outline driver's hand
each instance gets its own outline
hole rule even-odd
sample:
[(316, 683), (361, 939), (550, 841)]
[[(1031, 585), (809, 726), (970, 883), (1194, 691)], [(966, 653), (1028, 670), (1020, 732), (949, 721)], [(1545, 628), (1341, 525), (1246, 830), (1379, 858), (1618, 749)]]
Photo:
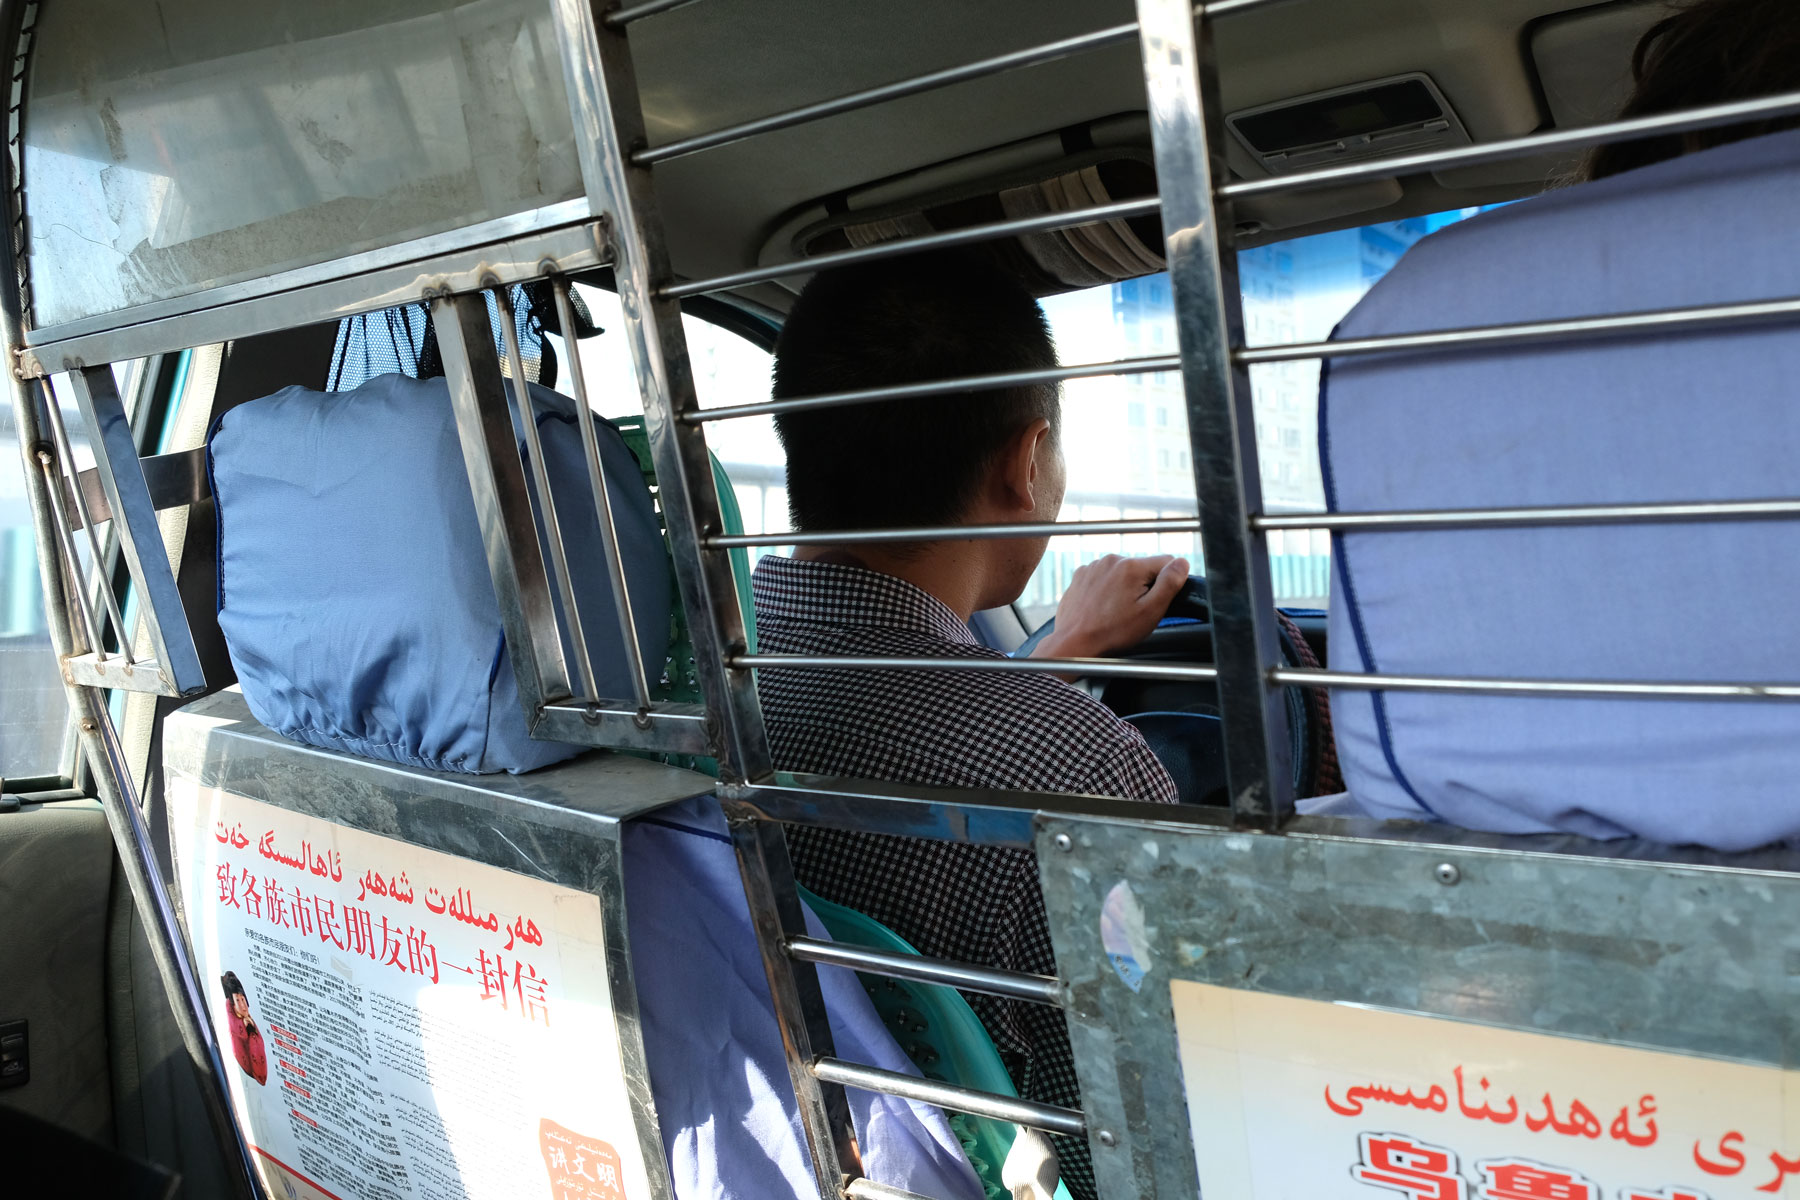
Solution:
[(1078, 568), (1056, 611), (1054, 630), (1034, 649), (1032, 657), (1061, 658), (1098, 657), (1135, 646), (1150, 634), (1164, 616), (1169, 605), (1189, 576), (1188, 560), (1167, 555), (1132, 558), (1110, 555)]

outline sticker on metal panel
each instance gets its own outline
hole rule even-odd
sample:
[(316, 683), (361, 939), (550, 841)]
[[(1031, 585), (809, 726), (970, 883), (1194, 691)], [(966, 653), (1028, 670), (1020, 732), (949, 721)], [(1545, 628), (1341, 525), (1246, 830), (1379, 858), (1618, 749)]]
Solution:
[(1204, 1196), (1252, 1200), (1329, 1197), (1340, 1200), (1745, 1200), (1800, 1194), (1800, 1072), (1525, 1032), (1440, 1018), (1175, 981), (1171, 993), (1197, 1167)]
[(1145, 976), (1152, 968), (1152, 958), (1148, 940), (1145, 934), (1143, 912), (1128, 882), (1121, 880), (1109, 892), (1103, 906), (1100, 924), (1103, 948), (1119, 977), (1134, 992), (1140, 990)]
[(253, 1150), (265, 1189), (277, 1200), (502, 1200), (549, 1195), (554, 1200), (625, 1200), (649, 1195), (648, 1176), (623, 1079), (599, 900), (594, 895), (321, 820), (207, 786), (174, 772), (168, 790), (177, 867), (197, 965), (207, 986), (208, 1013), (224, 1057), (234, 1113)]

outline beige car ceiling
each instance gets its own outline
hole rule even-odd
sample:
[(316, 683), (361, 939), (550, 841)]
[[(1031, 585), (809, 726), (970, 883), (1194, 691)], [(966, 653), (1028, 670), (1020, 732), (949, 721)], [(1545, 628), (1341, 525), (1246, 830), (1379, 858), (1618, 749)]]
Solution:
[[(1058, 131), (1100, 122), (1106, 142), (1149, 145), (1136, 45), (1125, 44), (753, 138), (657, 166), (658, 193), (676, 271), (691, 279), (794, 257), (793, 233), (828, 213), (1030, 170), (1053, 174), (1062, 151)], [(1217, 53), (1224, 106), (1228, 112), (1414, 71), (1429, 74), (1476, 143), (1606, 119), (1624, 95), (1631, 47), (1665, 5), (1655, 0), (1569, 8), (1555, 0), (1294, 0), (1219, 20)], [(704, 0), (634, 25), (631, 32), (651, 142), (659, 144), (857, 90), (1133, 20), (1129, 0), (912, 0), (902, 5), (853, 0)], [(1237, 214), (1247, 244), (1516, 197), (1553, 185), (1575, 165), (1566, 158), (1525, 160), (1245, 203)], [(1264, 174), (1253, 158), (1232, 144), (1230, 165), (1240, 178)], [(762, 303), (785, 309), (785, 290), (768, 284), (749, 294)]]

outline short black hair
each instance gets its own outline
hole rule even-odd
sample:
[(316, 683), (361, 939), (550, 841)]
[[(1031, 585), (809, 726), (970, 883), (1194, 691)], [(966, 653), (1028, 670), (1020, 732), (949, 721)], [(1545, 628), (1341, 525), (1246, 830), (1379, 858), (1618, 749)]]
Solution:
[[(1637, 44), (1632, 58), (1633, 94), (1619, 114), (1620, 119), (1659, 114), (1716, 103), (1760, 98), (1800, 88), (1800, 7), (1792, 0), (1696, 0), (1652, 25)], [(1585, 176), (1596, 179), (1743, 139), (1800, 127), (1800, 119), (1792, 115), (1597, 146), (1587, 157)]]
[(233, 995), (244, 995), (247, 1001), (247, 995), (243, 986), (234, 971), (226, 971), (221, 978), (222, 986), (228, 1002)]
[[(1036, 301), (1019, 282), (985, 259), (941, 251), (822, 271), (805, 287), (788, 316), (775, 351), (772, 395), (781, 399), (982, 374), (1054, 368), (1057, 354), (1046, 319)], [(1038, 417), (1059, 426), (1060, 387), (1054, 383), (887, 401), (778, 414), (775, 425), (786, 454), (789, 509), (796, 530), (867, 529), (954, 523), (969, 510), (986, 467), (1007, 442)]]

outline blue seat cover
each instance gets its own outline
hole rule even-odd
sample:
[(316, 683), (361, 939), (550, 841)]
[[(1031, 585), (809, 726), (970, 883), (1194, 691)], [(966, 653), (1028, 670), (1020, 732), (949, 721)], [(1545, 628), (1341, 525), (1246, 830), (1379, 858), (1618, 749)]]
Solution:
[[(702, 797), (633, 821), (624, 830), (625, 891), (643, 1037), (657, 1114), (678, 1200), (799, 1200), (818, 1196), (764, 970), (727, 826), (715, 799)], [(940, 1200), (984, 1200), (983, 1189), (941, 1109), (854, 1088), (845, 1093), (869, 1179)], [(820, 967), (818, 972), (837, 1057), (894, 1071), (919, 1074), (886, 1028), (855, 974), (842, 968)], [(829, 936), (810, 910), (806, 912), (808, 933), (823, 940)]]
[[(1334, 512), (1781, 498), (1800, 494), (1800, 323), (1789, 321), (1709, 331), (1330, 361), (1321, 387), (1320, 442), (1329, 505)], [(1800, 679), (1800, 625), (1791, 616), (1800, 585), (1800, 522), (1786, 520), (1353, 534), (1336, 538), (1330, 646), (1333, 667), (1386, 673), (1592, 679), (1779, 682)], [(1742, 849), (1800, 835), (1800, 705), (1784, 702), (1567, 699), (1337, 690), (1331, 698), (1341, 763), (1352, 802), (1371, 816), (1429, 818), (1500, 832), (1555, 831)], [(1423, 239), (1338, 327), (1337, 338), (1800, 296), (1800, 131), (1723, 146), (1489, 212)]]
[[(581, 747), (530, 738), (506, 647), (446, 383), (389, 374), (339, 394), (293, 387), (232, 409), (217, 422), (208, 442), (219, 528), (219, 619), (246, 700), (259, 722), (305, 743), (411, 765), (458, 772), (526, 771), (574, 756)], [(531, 391), (588, 641), (605, 698), (632, 695), (597, 520), (594, 515), (574, 401), (535, 385)], [(596, 419), (644, 659), (654, 673), (664, 661), (670, 625), (670, 574), (653, 504), (636, 462), (615, 430)]]

